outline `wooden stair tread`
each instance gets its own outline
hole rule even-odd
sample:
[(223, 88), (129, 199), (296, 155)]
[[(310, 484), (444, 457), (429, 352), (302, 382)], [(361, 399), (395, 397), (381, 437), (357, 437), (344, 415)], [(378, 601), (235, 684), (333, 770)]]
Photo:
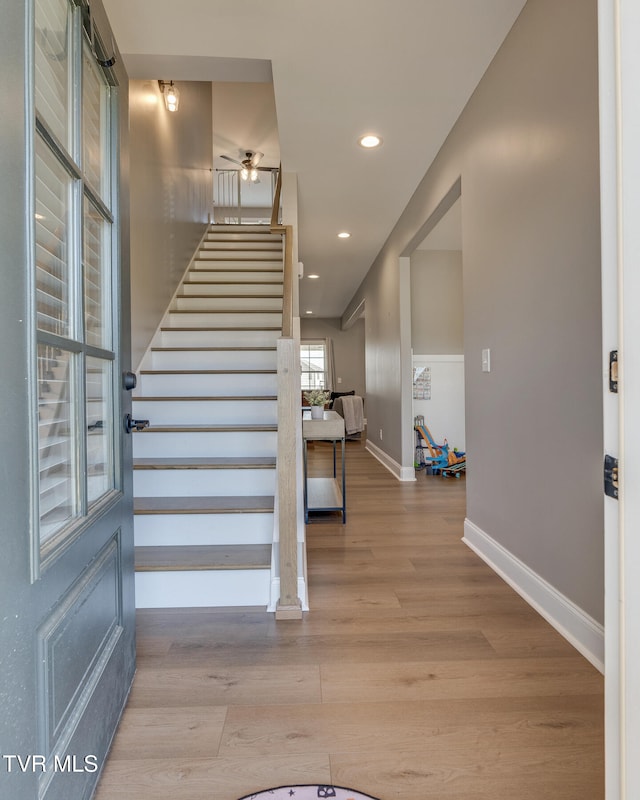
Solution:
[(198, 402), (221, 401), (274, 401), (278, 399), (276, 395), (263, 396), (245, 395), (239, 395), (235, 396), (133, 396), (132, 401), (159, 402)]
[(248, 298), (252, 300), (262, 300), (266, 299), (273, 300), (278, 300), (282, 297), (282, 293), (277, 294), (182, 294), (176, 295), (178, 300), (244, 300)]
[(243, 314), (281, 314), (283, 311), (276, 309), (237, 309), (233, 308), (225, 309), (213, 309), (208, 308), (204, 309), (171, 309), (169, 313), (174, 314), (232, 314), (236, 315)]
[(275, 457), (257, 457), (175, 457), (143, 458), (133, 459), (133, 469), (258, 469), (273, 469), (276, 465)]
[(232, 352), (238, 351), (247, 352), (277, 351), (277, 347), (273, 346), (253, 346), (231, 347), (197, 346), (184, 346), (180, 347), (152, 347), (151, 352), (215, 352), (219, 351)]
[(249, 374), (253, 375), (258, 374), (276, 374), (278, 370), (270, 369), (237, 370), (231, 369), (212, 370), (198, 369), (188, 369), (184, 370), (180, 369), (149, 369), (140, 371), (140, 375), (147, 375), (168, 374), (172, 375), (187, 374), (207, 375), (212, 374)]
[(209, 326), (205, 327), (176, 327), (162, 327), (160, 332), (174, 332), (178, 331), (183, 332), (201, 332), (244, 331), (258, 332), (279, 331), (283, 330), (280, 326), (264, 327), (266, 326), (245, 327), (213, 327)]
[[(240, 253), (244, 254), (249, 253), (252, 260), (257, 256), (259, 258), (263, 255), (272, 255), (282, 258), (283, 252), (282, 246), (277, 242), (275, 248), (271, 242), (257, 240), (251, 241), (243, 240), (225, 240), (213, 239), (207, 238), (197, 252), (201, 253), (207, 253), (222, 252), (225, 257), (230, 253)], [(220, 245), (226, 245), (221, 248)]]
[(253, 545), (167, 546), (135, 547), (135, 571), (169, 571), (251, 569), (269, 569), (271, 564), (271, 545)]
[(180, 496), (176, 497), (158, 496), (134, 498), (134, 514), (200, 514), (245, 513), (273, 513), (274, 503), (274, 496)]
[[(270, 267), (266, 268), (261, 266), (242, 266), (233, 264), (235, 265), (226, 268), (222, 267), (217, 270), (209, 270), (205, 268), (190, 268), (189, 273), (213, 272), (217, 271), (222, 272), (249, 272), (272, 273), (283, 273), (281, 268)], [(216, 261), (213, 259), (199, 259), (197, 260), (215, 265)]]
[(238, 432), (268, 432), (277, 431), (277, 424), (218, 424), (205, 425), (195, 424), (187, 424), (185, 425), (153, 425), (141, 430), (133, 430), (134, 435), (154, 433), (195, 433)]

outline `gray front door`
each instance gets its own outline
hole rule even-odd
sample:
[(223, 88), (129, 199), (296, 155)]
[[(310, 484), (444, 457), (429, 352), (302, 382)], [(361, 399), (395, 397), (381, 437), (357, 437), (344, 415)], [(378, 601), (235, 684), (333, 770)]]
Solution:
[(0, 537), (0, 797), (16, 800), (80, 800), (91, 796), (128, 692), (135, 666), (131, 477), (131, 444), (121, 422), (130, 402), (121, 377), (128, 366), (129, 336), (126, 201), (125, 170), (127, 82), (99, 0), (3, 0), (0, 33), (4, 94), (0, 126)]

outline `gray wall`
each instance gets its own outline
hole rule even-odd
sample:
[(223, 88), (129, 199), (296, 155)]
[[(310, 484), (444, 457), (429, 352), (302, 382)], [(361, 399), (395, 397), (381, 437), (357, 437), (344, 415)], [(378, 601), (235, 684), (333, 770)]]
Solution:
[(416, 250), (411, 256), (411, 345), (415, 354), (463, 354), (463, 308), (462, 255), (461, 251), (447, 250)]
[[(397, 461), (401, 448), (398, 292), (398, 258), (413, 241), (448, 190), (461, 178), (464, 264), (464, 321), (468, 472), (468, 518), (600, 623), (603, 618), (603, 549), (602, 446), (597, 67), (597, 10), (595, 0), (529, 0), (345, 313), (365, 298), (367, 313), (367, 413), (370, 431), (387, 419), (384, 447)], [(492, 373), (481, 373), (481, 348), (492, 348)]]
[(335, 369), (336, 378), (341, 377), (343, 382), (333, 388), (337, 391), (349, 391), (353, 389), (360, 395), (365, 397), (365, 335), (364, 320), (360, 319), (347, 330), (341, 330), (341, 321), (337, 318), (321, 318), (311, 319), (301, 318), (301, 339), (331, 338), (333, 342)]
[(212, 206), (212, 115), (211, 84), (206, 82), (179, 82), (180, 102), (178, 111), (173, 114), (167, 111), (157, 81), (130, 81), (131, 215), (132, 363), (136, 369), (160, 321), (183, 273), (205, 229)]

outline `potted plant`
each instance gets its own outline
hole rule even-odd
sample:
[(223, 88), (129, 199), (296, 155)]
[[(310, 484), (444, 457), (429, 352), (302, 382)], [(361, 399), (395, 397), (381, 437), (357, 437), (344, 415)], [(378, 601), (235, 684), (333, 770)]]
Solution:
[(330, 397), (330, 392), (320, 389), (314, 389), (316, 390), (304, 391), (303, 396), (310, 407), (312, 419), (322, 419), (324, 414), (324, 407)]

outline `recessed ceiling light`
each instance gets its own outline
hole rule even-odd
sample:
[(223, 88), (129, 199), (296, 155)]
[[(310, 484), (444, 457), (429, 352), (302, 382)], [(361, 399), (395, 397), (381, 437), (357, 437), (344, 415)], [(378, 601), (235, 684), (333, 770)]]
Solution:
[(338, 234), (338, 238), (347, 239), (345, 238), (350, 238), (351, 234), (349, 232), (343, 231)]
[(319, 277), (319, 275), (315, 274), (311, 274), (307, 276), (310, 279), (318, 279)]
[(306, 313), (308, 315), (313, 314), (313, 311), (311, 310), (306, 310), (305, 314)]
[(382, 144), (382, 138), (375, 134), (367, 134), (359, 137), (358, 143), (363, 147), (369, 149), (376, 148)]

